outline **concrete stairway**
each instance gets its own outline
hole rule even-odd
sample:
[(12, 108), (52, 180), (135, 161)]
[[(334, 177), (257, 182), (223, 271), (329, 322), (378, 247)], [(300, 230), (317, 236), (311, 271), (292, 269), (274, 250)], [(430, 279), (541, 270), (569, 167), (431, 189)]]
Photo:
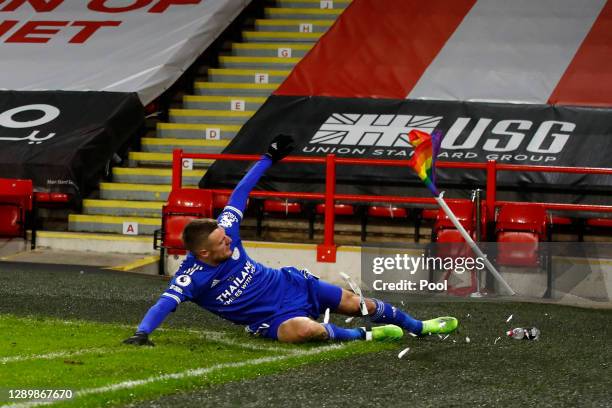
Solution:
[[(197, 81), (194, 85), (194, 95), (184, 95), (181, 108), (170, 109), (168, 113), (169, 123), (157, 123), (156, 134), (141, 139), (141, 152), (130, 152), (129, 167), (113, 168), (112, 182), (101, 182), (99, 198), (84, 200), (82, 214), (69, 215), (69, 231), (78, 236), (80, 232), (123, 234), (125, 223), (137, 224), (138, 235), (151, 235), (155, 229), (160, 228), (161, 208), (170, 191), (172, 150), (179, 147), (188, 152), (217, 153), (222, 151), (245, 123), (289, 74), (294, 65), (306, 54), (349, 4), (351, 0), (276, 0), (276, 7), (265, 8), (265, 18), (256, 20), (254, 26), (242, 31), (243, 43), (232, 43), (230, 55), (219, 55), (219, 67), (206, 70), (206, 81)], [(184, 171), (183, 186), (196, 186), (210, 164), (211, 160), (195, 160), (194, 170)]]

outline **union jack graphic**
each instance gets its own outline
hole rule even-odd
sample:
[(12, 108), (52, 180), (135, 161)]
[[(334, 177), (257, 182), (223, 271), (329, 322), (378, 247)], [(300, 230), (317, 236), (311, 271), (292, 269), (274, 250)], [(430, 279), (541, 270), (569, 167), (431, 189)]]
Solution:
[(325, 122), (311, 139), (310, 144), (326, 144), (350, 146), (404, 147), (411, 147), (407, 136), (410, 131), (415, 129), (431, 133), (443, 118), (439, 116), (373, 114), (347, 114), (333, 113)]

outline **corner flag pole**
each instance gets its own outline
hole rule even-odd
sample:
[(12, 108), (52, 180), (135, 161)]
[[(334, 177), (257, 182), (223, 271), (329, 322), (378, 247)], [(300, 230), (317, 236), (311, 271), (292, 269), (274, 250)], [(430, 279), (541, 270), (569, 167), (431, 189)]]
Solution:
[(470, 247), (476, 254), (479, 258), (483, 259), (485, 265), (495, 278), (511, 295), (515, 295), (515, 292), (503, 278), (500, 274), (473, 240), (461, 224), (452, 211), (444, 200), (443, 197), (444, 192), (440, 192), (438, 196), (434, 196), (435, 200), (445, 213)]
[(502, 277), (465, 230), (443, 199), (443, 192), (439, 192), (435, 185), (435, 162), (441, 147), (441, 143), (443, 136), (440, 131), (434, 131), (430, 134), (417, 129), (412, 129), (408, 134), (408, 140), (414, 149), (414, 153), (410, 160), (410, 167), (412, 167), (418, 176), (424, 183), (433, 195), (436, 201), (471, 248), (478, 256), (483, 259), (484, 263), (487, 268), (500, 283), (511, 295), (515, 295), (514, 291)]

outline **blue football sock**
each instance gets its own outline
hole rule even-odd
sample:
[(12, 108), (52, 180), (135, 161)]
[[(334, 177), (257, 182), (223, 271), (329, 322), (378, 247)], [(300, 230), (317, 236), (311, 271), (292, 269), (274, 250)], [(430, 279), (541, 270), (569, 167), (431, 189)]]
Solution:
[(322, 323), (327, 332), (329, 337), (329, 341), (348, 341), (364, 339), (365, 337), (365, 332), (363, 329), (357, 328), (352, 329), (339, 327), (333, 324), (329, 323)]
[(371, 319), (373, 322), (382, 323), (395, 324), (415, 334), (421, 334), (423, 326), (422, 321), (415, 319), (411, 316), (403, 311), (377, 299), (372, 299), (376, 304), (376, 311), (371, 315)]

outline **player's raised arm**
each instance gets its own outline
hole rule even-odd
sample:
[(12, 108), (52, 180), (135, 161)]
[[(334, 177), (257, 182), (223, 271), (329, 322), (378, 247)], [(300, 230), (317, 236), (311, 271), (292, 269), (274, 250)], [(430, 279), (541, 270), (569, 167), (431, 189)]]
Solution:
[(292, 137), (288, 135), (280, 134), (272, 140), (268, 148), (268, 152), (251, 168), (238, 184), (234, 190), (228, 202), (227, 208), (235, 210), (241, 218), (247, 204), (247, 200), (250, 193), (261, 177), (270, 166), (288, 155), (294, 149), (294, 142)]

